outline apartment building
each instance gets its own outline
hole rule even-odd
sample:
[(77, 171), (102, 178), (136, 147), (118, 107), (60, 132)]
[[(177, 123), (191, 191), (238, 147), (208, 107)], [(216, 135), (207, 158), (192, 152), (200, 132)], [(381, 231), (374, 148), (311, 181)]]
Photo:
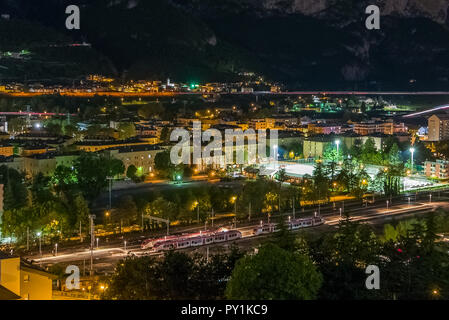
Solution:
[(391, 120), (383, 122), (381, 121), (373, 121), (354, 123), (353, 131), (357, 134), (364, 135), (368, 135), (378, 133), (386, 134), (387, 135), (391, 135), (399, 133), (406, 133), (409, 129), (402, 123), (395, 123)]
[(251, 118), (249, 127), (256, 130), (260, 130), (275, 129), (275, 127), (276, 119), (272, 118), (265, 118), (263, 119), (252, 119)]
[(426, 176), (428, 177), (442, 179), (448, 179), (449, 177), (449, 161), (445, 160), (437, 160), (435, 161), (426, 161), (424, 165), (424, 171)]
[(118, 147), (109, 149), (104, 152), (108, 152), (112, 158), (118, 159), (122, 161), (125, 167), (125, 175), (129, 166), (133, 165), (137, 168), (140, 175), (145, 175), (154, 172), (154, 160), (156, 155), (160, 152), (164, 151), (164, 149), (157, 145), (153, 145), (145, 144), (147, 145), (128, 146)]
[(437, 141), (449, 139), (449, 114), (441, 114), (437, 115), (432, 115), (432, 116), (428, 118), (428, 141)]

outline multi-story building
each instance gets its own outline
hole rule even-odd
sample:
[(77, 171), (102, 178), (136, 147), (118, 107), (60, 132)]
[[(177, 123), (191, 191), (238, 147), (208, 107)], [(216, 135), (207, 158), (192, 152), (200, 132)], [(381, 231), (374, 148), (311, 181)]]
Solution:
[[(33, 176), (39, 173), (46, 175), (52, 175), (57, 167), (60, 165), (70, 167), (77, 158), (79, 153), (75, 152), (70, 154), (58, 154), (54, 152), (49, 152), (42, 154), (38, 154), (27, 157), (15, 157), (3, 158), (0, 165), (5, 165), (29, 176)], [(112, 147), (106, 150), (100, 150), (100, 151), (109, 153), (112, 157), (123, 161), (125, 168), (125, 174), (129, 166), (133, 165), (140, 170), (140, 174), (145, 175), (154, 171), (154, 159), (157, 153), (164, 151), (160, 146), (146, 143), (148, 144), (144, 144), (125, 146), (118, 146)]]
[(125, 167), (125, 175), (129, 166), (133, 165), (137, 168), (140, 175), (145, 175), (154, 172), (154, 160), (157, 154), (163, 151), (164, 149), (157, 145), (151, 145), (147, 144), (145, 145), (131, 146), (127, 146), (112, 148), (105, 151), (105, 152), (109, 153), (112, 158), (118, 159), (122, 161)]
[(139, 139), (132, 139), (128, 140), (117, 140), (89, 141), (85, 141), (77, 142), (76, 145), (78, 150), (89, 152), (95, 152), (107, 149), (121, 147), (128, 147), (148, 144), (147, 140), (146, 142)]
[(428, 141), (437, 141), (449, 139), (449, 114), (441, 114), (437, 115), (432, 115), (432, 116), (428, 118)]
[(0, 299), (4, 298), (11, 300), (52, 300), (52, 295), (53, 281), (56, 277), (27, 262), (16, 256), (10, 255), (0, 252)]
[(261, 130), (274, 129), (275, 127), (276, 119), (272, 118), (265, 118), (263, 119), (252, 119), (251, 118), (249, 127), (256, 130)]
[(316, 136), (310, 137), (304, 140), (303, 145), (303, 154), (305, 158), (312, 157), (318, 158), (322, 157), (328, 147), (332, 145), (336, 146), (335, 141), (338, 140), (340, 141), (340, 148), (345, 148), (349, 150), (352, 146), (357, 145), (363, 145), (368, 139), (372, 139), (377, 150), (381, 150), (383, 142), (387, 136), (380, 134), (365, 136), (358, 135), (353, 133), (349, 134), (339, 135), (326, 135)]
[(336, 134), (340, 134), (341, 132), (341, 126), (339, 125), (327, 124), (323, 124), (309, 123), (308, 126), (308, 133), (317, 134), (332, 134), (332, 133)]
[(309, 138), (303, 141), (303, 154), (304, 158), (314, 157), (322, 157), (325, 151), (333, 142), (335, 138), (333, 139), (329, 136), (321, 136), (317, 137)]
[(381, 121), (373, 121), (354, 123), (353, 131), (357, 134), (364, 135), (368, 135), (378, 133), (380, 133), (388, 135), (392, 135), (398, 133), (406, 133), (408, 129), (403, 123), (395, 123), (391, 120), (383, 122)]
[(435, 161), (426, 161), (424, 165), (424, 171), (426, 176), (429, 177), (441, 179), (448, 179), (449, 177), (449, 161), (445, 160), (437, 160)]

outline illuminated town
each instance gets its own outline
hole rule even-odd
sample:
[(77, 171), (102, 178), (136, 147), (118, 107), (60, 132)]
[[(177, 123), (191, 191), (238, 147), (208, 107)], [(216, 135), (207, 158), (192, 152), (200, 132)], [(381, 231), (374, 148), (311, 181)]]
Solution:
[[(283, 66), (278, 71), (256, 60), (243, 66), (222, 57), (235, 51), (217, 26), (215, 38), (209, 35), (204, 24), (190, 26), (190, 32), (205, 33), (208, 46), (221, 46), (217, 52), (202, 48), (200, 62), (192, 60), (194, 55), (186, 50), (184, 66), (172, 64), (180, 57), (168, 49), (175, 41), (170, 31), (163, 30), (171, 40), (150, 52), (154, 73), (143, 67), (133, 41), (147, 39), (137, 30), (124, 42), (136, 53), (125, 59), (123, 51), (88, 32), (72, 35), (69, 30), (58, 31), (50, 22), (33, 20), (18, 14), (21, 5), (0, 7), (0, 35), (18, 29), (23, 37), (4, 37), (0, 42), (0, 300), (426, 300), (449, 299), (449, 87), (442, 82), (422, 85), (413, 72), (395, 81), (360, 79), (355, 67), (341, 68), (344, 78), (320, 82), (311, 74), (295, 80), (275, 75), (286, 69), (280, 57), (274, 60)], [(137, 1), (118, 1), (118, 11), (148, 8)], [(210, 62), (217, 74), (207, 75), (204, 60), (209, 55), (220, 62)], [(95, 28), (95, 11), (86, 4), (89, 19), (86, 28)], [(316, 70), (306, 54), (298, 70)], [(160, 65), (152, 59), (173, 54), (173, 61), (160, 58)], [(46, 37), (31, 31), (37, 28), (49, 31)], [(173, 10), (188, 10), (162, 1)], [(187, 132), (186, 145), (177, 132)], [(119, 29), (113, 29), (118, 39), (122, 36)], [(172, 160), (185, 156), (186, 162)]]

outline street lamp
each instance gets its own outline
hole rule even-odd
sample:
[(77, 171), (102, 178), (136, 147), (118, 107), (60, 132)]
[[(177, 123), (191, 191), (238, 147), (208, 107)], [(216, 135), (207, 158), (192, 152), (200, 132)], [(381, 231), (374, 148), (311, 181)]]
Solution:
[(199, 217), (199, 203), (200, 202), (196, 201), (195, 200), (194, 205), (197, 209), (197, 218), (198, 224), (200, 220)]
[(413, 147), (409, 149), (411, 153), (411, 172), (413, 175), (413, 163), (414, 157), (415, 147), (414, 149)]
[(98, 250), (99, 244), (99, 239), (97, 236), (96, 240), (96, 244)]
[(431, 203), (432, 195), (433, 194), (429, 194), (429, 203)]
[(274, 145), (273, 147), (274, 151), (274, 159), (273, 168), (276, 169), (276, 162), (278, 158), (278, 152), (277, 154), (278, 145)]
[(124, 244), (124, 249), (126, 252), (126, 248), (127, 242), (125, 239)]
[(105, 223), (107, 226), (108, 222), (110, 216), (110, 213), (111, 212), (107, 211), (105, 213)]
[(388, 199), (386, 202), (387, 207), (387, 211), (388, 211), (389, 201)]
[(237, 197), (238, 196), (233, 196), (231, 199), (231, 203), (234, 203), (234, 212), (235, 216), (237, 215), (236, 208), (237, 210), (236, 206), (237, 202), (236, 203)]
[(42, 256), (41, 243), (41, 232), (38, 232), (37, 235), (39, 238), (39, 252), (40, 256)]
[(337, 147), (337, 163), (339, 159), (339, 147), (340, 141), (338, 138), (336, 141), (335, 139), (335, 143)]
[(55, 256), (57, 256), (58, 244), (57, 242), (55, 245)]

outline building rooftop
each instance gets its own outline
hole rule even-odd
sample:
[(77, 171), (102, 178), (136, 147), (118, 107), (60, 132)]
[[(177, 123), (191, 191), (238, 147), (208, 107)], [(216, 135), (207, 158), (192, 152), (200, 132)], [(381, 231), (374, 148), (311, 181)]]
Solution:
[(134, 152), (149, 151), (162, 150), (162, 147), (158, 144), (153, 145), (151, 144), (145, 144), (143, 145), (131, 146), (127, 146), (110, 148), (107, 150), (118, 150), (120, 154), (121, 153)]
[(0, 251), (0, 260), (5, 259), (16, 258), (19, 256), (13, 255), (12, 255), (3, 251)]
[(0, 300), (18, 300), (22, 298), (11, 291), (4, 287), (0, 285)]
[(96, 146), (113, 145), (117, 145), (129, 143), (144, 143), (146, 142), (139, 140), (141, 139), (130, 139), (128, 140), (111, 140), (91, 141), (81, 141), (76, 143), (76, 145), (83, 146)]
[(437, 117), (441, 120), (449, 120), (449, 114), (445, 114), (445, 113), (443, 114), (434, 114), (431, 116), (435, 116)]

